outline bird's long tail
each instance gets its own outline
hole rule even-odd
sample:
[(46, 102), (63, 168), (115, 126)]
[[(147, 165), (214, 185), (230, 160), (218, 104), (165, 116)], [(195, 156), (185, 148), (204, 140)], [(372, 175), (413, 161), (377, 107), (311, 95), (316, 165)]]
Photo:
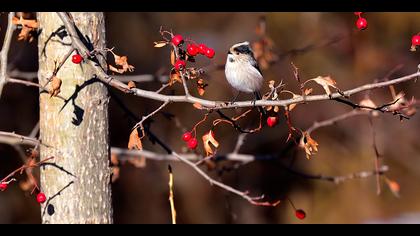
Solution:
[[(261, 100), (262, 98), (262, 96), (260, 92), (258, 91), (256, 92), (254, 92), (255, 98), (257, 100)], [(266, 117), (267, 113), (263, 107), (259, 106), (258, 108), (260, 112), (261, 112), (264, 117), (265, 115)]]

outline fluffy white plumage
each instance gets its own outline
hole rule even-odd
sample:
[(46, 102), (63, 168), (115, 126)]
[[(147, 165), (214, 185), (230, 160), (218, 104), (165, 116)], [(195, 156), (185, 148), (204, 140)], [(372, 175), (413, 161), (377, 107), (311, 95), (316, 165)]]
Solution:
[(258, 92), (261, 88), (263, 81), (263, 77), (258, 68), (257, 63), (254, 57), (251, 49), (248, 42), (242, 42), (234, 45), (230, 48), (225, 67), (225, 73), (227, 80), (232, 87), (239, 91), (249, 93)]

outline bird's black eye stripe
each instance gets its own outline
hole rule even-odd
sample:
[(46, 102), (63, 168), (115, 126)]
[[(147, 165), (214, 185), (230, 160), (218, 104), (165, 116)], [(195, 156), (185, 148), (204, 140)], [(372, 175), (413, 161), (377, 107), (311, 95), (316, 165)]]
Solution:
[(236, 52), (243, 54), (250, 54), (251, 52), (251, 51), (248, 45), (240, 45), (242, 46), (235, 47), (233, 50)]

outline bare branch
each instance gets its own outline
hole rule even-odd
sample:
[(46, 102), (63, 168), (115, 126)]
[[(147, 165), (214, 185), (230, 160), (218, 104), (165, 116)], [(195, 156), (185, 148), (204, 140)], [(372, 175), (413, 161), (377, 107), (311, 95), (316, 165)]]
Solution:
[[(94, 69), (99, 79), (105, 83), (117, 89), (130, 94), (141, 97), (164, 102), (172, 102), (197, 103), (206, 109), (223, 109), (244, 107), (267, 106), (287, 106), (291, 104), (295, 104), (318, 101), (325, 101), (337, 98), (343, 97), (343, 95), (337, 92), (330, 95), (325, 94), (323, 95), (300, 96), (295, 98), (275, 101), (268, 100), (248, 101), (237, 102), (233, 104), (227, 102), (206, 100), (192, 96), (172, 95), (163, 95), (158, 93), (137, 88), (128, 88), (128, 86), (120, 81), (109, 75), (96, 63), (92, 60), (88, 60), (88, 62)], [(343, 92), (345, 98), (361, 92), (386, 87), (391, 85), (413, 80), (419, 76), (420, 76), (420, 71), (412, 74), (388, 81), (363, 85)], [(60, 12), (58, 13), (72, 40), (72, 43), (75, 48), (84, 55), (89, 55), (89, 51), (80, 39), (76, 31), (75, 27), (67, 13)]]
[(309, 128), (305, 131), (309, 134), (314, 131), (320, 128), (333, 125), (340, 121), (347, 119), (351, 117), (362, 115), (369, 115), (372, 113), (369, 111), (357, 110), (353, 110), (351, 111), (343, 114), (320, 122), (314, 122), (314, 124)]
[[(339, 184), (349, 180), (360, 179), (366, 178), (378, 175), (383, 175), (389, 170), (388, 166), (382, 166), (377, 169), (379, 170), (367, 171), (363, 171), (341, 176), (314, 175), (301, 172), (293, 169), (285, 165), (281, 164), (281, 167), (285, 169), (292, 174), (296, 175), (303, 178), (313, 180), (321, 180), (336, 183), (334, 184)], [(143, 157), (151, 160), (160, 161), (181, 161), (176, 155), (170, 154), (161, 154), (145, 150), (131, 150), (115, 147), (111, 147), (111, 153), (117, 155), (120, 161), (126, 161), (134, 157)], [(246, 154), (228, 153), (230, 154), (216, 156), (212, 159), (217, 161), (220, 160), (227, 160), (236, 162), (247, 163), (254, 161), (262, 161), (273, 160), (277, 159), (277, 155), (250, 155)], [(188, 161), (195, 165), (195, 161), (200, 161), (203, 157), (199, 155), (193, 154), (182, 154), (183, 159)]]
[(10, 12), (8, 16), (8, 23), (6, 32), (3, 45), (0, 54), (0, 98), (1, 96), (4, 85), (7, 83), (7, 74), (8, 58), (8, 54), (10, 47), (11, 41), (15, 27), (12, 21), (15, 14), (14, 12)]

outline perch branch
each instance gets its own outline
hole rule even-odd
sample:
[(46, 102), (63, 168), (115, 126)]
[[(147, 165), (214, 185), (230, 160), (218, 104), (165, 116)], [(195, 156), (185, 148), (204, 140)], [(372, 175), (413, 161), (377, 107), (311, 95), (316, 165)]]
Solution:
[[(247, 101), (232, 103), (227, 102), (206, 100), (192, 96), (178, 95), (163, 95), (158, 93), (137, 88), (130, 88), (125, 84), (106, 73), (103, 68), (92, 60), (88, 60), (88, 62), (94, 69), (99, 79), (105, 83), (117, 89), (126, 93), (141, 97), (164, 102), (174, 102), (195, 103), (199, 104), (206, 109), (223, 109), (244, 107), (267, 106), (289, 106), (287, 105), (318, 101), (326, 101), (343, 97), (343, 95), (337, 92), (330, 95), (325, 94), (323, 95), (300, 96), (295, 98), (275, 101), (269, 100)], [(413, 80), (420, 76), (420, 72), (416, 72), (396, 79), (382, 82), (368, 84), (351, 89), (343, 92), (344, 96), (348, 97), (361, 92), (385, 87), (396, 84)], [(67, 13), (59, 12), (60, 17), (71, 38), (73, 47), (75, 48), (84, 55), (89, 55), (89, 51), (78, 36), (74, 23), (73, 24)]]

